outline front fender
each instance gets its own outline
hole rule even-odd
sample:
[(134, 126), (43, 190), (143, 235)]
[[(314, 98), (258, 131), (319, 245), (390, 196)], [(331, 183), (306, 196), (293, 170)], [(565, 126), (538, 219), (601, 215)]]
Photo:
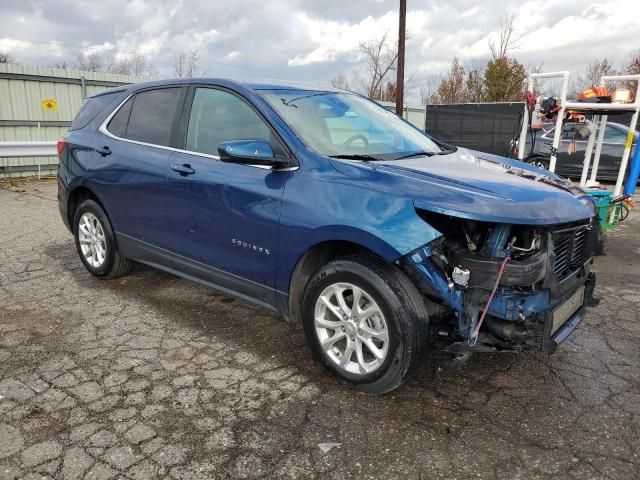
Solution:
[(280, 253), (276, 289), (288, 293), (291, 276), (297, 262), (314, 245), (331, 240), (348, 241), (362, 246), (374, 252), (389, 262), (393, 261), (440, 236), (439, 232), (422, 220), (417, 214), (412, 201), (408, 198), (373, 190), (364, 181), (344, 176), (327, 164), (306, 172), (302, 169), (292, 174), (288, 181), (283, 199), (280, 227)]

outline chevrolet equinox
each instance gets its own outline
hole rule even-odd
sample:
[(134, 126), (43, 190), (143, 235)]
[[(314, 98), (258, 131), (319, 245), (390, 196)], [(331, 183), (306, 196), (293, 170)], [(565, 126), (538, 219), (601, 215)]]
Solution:
[(352, 92), (300, 84), (243, 83), (219, 79), (180, 79), (113, 88), (88, 98), (58, 146), (60, 160), (58, 200), (62, 219), (73, 234), (79, 256), (89, 273), (106, 280), (126, 274), (136, 261), (212, 287), (279, 312), (285, 319), (302, 325), (312, 353), (328, 371), (342, 381), (368, 393), (385, 393), (399, 386), (422, 352), (439, 346), (454, 354), (533, 349), (550, 353), (578, 326), (593, 298), (595, 275), (589, 270), (601, 239), (592, 199), (563, 178), (518, 161), (459, 148), (437, 141), (375, 102)]

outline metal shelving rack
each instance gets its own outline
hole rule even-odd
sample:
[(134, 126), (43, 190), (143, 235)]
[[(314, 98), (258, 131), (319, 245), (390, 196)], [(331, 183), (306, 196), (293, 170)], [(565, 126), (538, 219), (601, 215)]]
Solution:
[[(566, 99), (570, 75), (568, 71), (546, 73), (531, 73), (528, 78), (527, 91), (533, 92), (535, 81), (553, 78), (562, 78), (560, 101), (560, 109), (557, 114), (549, 168), (551, 172), (555, 172), (557, 153), (560, 145), (562, 125), (565, 113), (568, 109), (573, 112), (594, 114), (593, 122), (596, 127), (596, 131), (590, 135), (587, 144), (580, 185), (582, 187), (597, 184), (596, 179), (608, 116), (611, 112), (632, 112), (628, 135), (613, 195), (617, 198), (622, 192), (623, 183), (640, 111), (640, 75), (624, 75), (604, 76), (600, 77), (600, 86), (605, 86), (609, 83), (623, 81), (636, 81), (636, 93), (634, 102), (625, 104), (617, 103), (602, 103), (570, 102)], [(525, 112), (519, 139), (518, 157), (521, 161), (524, 157), (527, 132), (527, 107), (525, 103)], [(595, 143), (595, 152), (590, 181), (587, 180), (594, 145)]]

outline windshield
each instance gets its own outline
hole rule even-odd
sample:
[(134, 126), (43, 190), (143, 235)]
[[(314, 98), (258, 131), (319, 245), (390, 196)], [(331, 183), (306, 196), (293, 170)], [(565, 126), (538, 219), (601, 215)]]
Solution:
[(320, 154), (335, 157), (390, 160), (417, 154), (429, 155), (443, 153), (443, 149), (423, 133), (400, 119), (393, 113), (371, 101), (355, 94), (304, 90), (264, 90), (259, 93), (280, 115), (308, 147)]

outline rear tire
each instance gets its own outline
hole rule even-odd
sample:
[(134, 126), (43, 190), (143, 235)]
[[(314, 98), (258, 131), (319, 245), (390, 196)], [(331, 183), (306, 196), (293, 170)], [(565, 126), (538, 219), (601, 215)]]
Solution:
[(131, 269), (133, 262), (120, 254), (111, 225), (102, 207), (95, 200), (87, 199), (80, 204), (74, 214), (73, 229), (76, 248), (82, 262), (87, 270), (94, 276), (105, 279), (115, 278), (127, 274)]
[(382, 394), (397, 388), (415, 364), (420, 352), (424, 331), (428, 326), (428, 316), (423, 298), (411, 282), (398, 268), (372, 256), (358, 255), (333, 261), (318, 270), (308, 282), (302, 302), (302, 318), (305, 334), (314, 357), (333, 375), (344, 383), (367, 393)]

